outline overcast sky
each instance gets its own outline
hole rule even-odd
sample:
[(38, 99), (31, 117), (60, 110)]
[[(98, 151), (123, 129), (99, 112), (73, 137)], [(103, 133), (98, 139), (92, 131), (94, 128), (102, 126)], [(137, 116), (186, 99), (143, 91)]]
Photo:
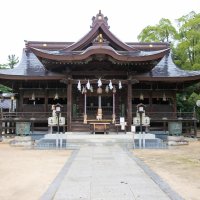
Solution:
[(124, 42), (136, 42), (138, 34), (148, 25), (156, 25), (161, 18), (169, 18), (174, 24), (176, 19), (193, 11), (200, 14), (200, 0), (129, 0), (52, 0), (0, 0), (0, 25), (1, 29), (0, 42), (0, 63), (2, 64), (7, 62), (7, 58), (9, 54), (16, 54), (20, 59), (25, 40), (34, 41), (70, 41), (75, 42), (85, 35), (90, 30), (91, 18), (97, 14), (100, 9), (104, 15), (108, 17), (108, 23), (112, 32)]

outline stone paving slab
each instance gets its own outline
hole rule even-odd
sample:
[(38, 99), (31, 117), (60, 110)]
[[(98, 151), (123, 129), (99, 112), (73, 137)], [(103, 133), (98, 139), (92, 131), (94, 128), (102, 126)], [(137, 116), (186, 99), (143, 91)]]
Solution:
[(103, 145), (95, 146), (82, 146), (73, 161), (71, 165), (66, 174), (62, 175), (64, 176), (59, 188), (52, 199), (57, 200), (137, 200), (153, 200), (157, 199), (162, 200), (166, 200), (170, 199), (165, 192), (163, 192), (160, 188), (143, 170), (130, 155), (118, 145), (107, 146)]

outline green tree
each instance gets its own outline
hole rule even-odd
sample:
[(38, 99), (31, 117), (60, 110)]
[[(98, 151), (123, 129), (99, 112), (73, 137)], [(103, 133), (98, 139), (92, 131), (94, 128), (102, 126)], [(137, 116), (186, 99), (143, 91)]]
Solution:
[[(9, 63), (7, 64), (0, 64), (0, 69), (6, 69), (13, 68), (15, 64), (16, 64), (20, 61), (17, 60), (19, 59), (14, 56), (16, 55), (9, 55), (8, 57)], [(8, 87), (1, 84), (0, 85), (0, 93), (7, 93), (12, 92), (12, 89)]]
[(172, 24), (170, 20), (168, 19), (162, 18), (157, 25), (153, 26), (148, 26), (142, 30), (142, 31), (138, 36), (138, 40), (144, 42), (171, 42), (177, 38), (177, 32), (175, 28)]
[[(197, 14), (193, 11), (181, 17), (177, 21), (178, 26), (177, 27), (177, 31), (171, 24), (170, 20), (166, 19), (161, 19), (157, 25), (153, 26), (148, 26), (139, 34), (138, 39), (144, 42), (170, 42), (174, 43), (174, 47), (172, 48), (173, 52), (173, 58), (175, 63), (181, 68), (191, 70), (200, 70), (200, 14)], [(183, 112), (192, 112), (196, 103), (196, 99), (200, 99), (200, 95), (198, 95), (200, 92), (200, 84), (196, 84), (186, 90), (187, 99), (185, 102), (183, 99), (183, 94), (177, 94), (177, 108)], [(200, 108), (197, 108), (197, 112), (200, 117)]]
[(8, 65), (6, 64), (0, 64), (0, 69), (7, 69), (8, 67)]
[(12, 55), (8, 55), (8, 59), (9, 63), (8, 64), (11, 69), (13, 69), (15, 65), (19, 62), (19, 58), (14, 55), (13, 53)]
[(1, 84), (0, 85), (0, 93), (8, 93), (12, 92), (12, 89), (8, 87)]
[(175, 63), (185, 69), (198, 70), (200, 69), (200, 14), (197, 14), (193, 11), (188, 14), (181, 17), (177, 20), (179, 31), (178, 29), (179, 34), (179, 38), (177, 46), (174, 51), (175, 55)]
[(178, 25), (176, 30), (169, 19), (162, 18), (157, 25), (153, 26), (148, 26), (142, 30), (142, 31), (138, 36), (139, 41), (148, 42), (172, 42), (172, 44), (175, 44), (173, 48), (173, 58), (175, 63), (180, 67), (184, 69), (195, 70), (200, 70), (200, 14), (197, 14), (193, 11), (183, 16), (176, 20)]

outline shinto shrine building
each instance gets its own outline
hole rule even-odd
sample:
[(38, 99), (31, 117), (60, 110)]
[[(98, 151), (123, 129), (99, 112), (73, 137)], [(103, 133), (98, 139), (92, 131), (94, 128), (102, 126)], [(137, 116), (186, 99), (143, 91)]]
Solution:
[[(10, 110), (13, 115), (6, 113), (2, 113), (0, 122), (14, 124), (16, 120), (33, 122), (35, 130), (43, 129), (47, 130), (48, 124), (48, 118), (51, 114), (52, 105), (58, 103), (62, 105), (61, 112), (62, 116), (66, 118), (67, 131), (90, 131), (89, 125), (91, 121), (96, 121), (110, 123), (110, 129), (115, 131), (115, 124), (119, 122), (120, 117), (123, 117), (127, 123), (127, 129), (130, 129), (133, 122), (133, 118), (136, 114), (136, 107), (139, 103), (143, 103), (146, 107), (146, 115), (151, 118), (150, 130), (167, 130), (169, 122), (183, 122), (183, 133), (191, 130), (187, 128), (195, 125), (196, 119), (192, 113), (183, 116), (177, 111), (176, 94), (179, 92), (184, 92), (185, 88), (200, 81), (200, 71), (186, 71), (179, 68), (173, 62), (169, 43), (163, 43), (123, 42), (112, 33), (108, 24), (108, 19), (100, 11), (96, 16), (92, 18), (92, 23), (89, 32), (77, 42), (67, 42), (25, 41), (25, 46), (21, 60), (17, 66), (13, 69), (0, 70), (0, 83), (13, 89), (16, 101), (16, 110)], [(0, 126), (2, 132), (2, 123)]]

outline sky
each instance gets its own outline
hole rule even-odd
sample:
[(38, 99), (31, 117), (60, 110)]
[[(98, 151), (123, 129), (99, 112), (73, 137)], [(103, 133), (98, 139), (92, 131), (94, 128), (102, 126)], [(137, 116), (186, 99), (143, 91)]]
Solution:
[(158, 23), (161, 18), (169, 18), (175, 26), (175, 20), (192, 11), (200, 14), (200, 0), (136, 0), (57, 0), (0, 0), (0, 26), (1, 30), (0, 41), (0, 64), (8, 63), (7, 62), (8, 55), (13, 54), (21, 58), (22, 49), (23, 49), (25, 45), (24, 40), (33, 41), (55, 41), (76, 42), (86, 34), (89, 32), (93, 17), (101, 10), (102, 14), (108, 17), (108, 22), (111, 31), (120, 39), (125, 42), (137, 42), (137, 37), (142, 30), (144, 28), (149, 25), (154, 25)]

